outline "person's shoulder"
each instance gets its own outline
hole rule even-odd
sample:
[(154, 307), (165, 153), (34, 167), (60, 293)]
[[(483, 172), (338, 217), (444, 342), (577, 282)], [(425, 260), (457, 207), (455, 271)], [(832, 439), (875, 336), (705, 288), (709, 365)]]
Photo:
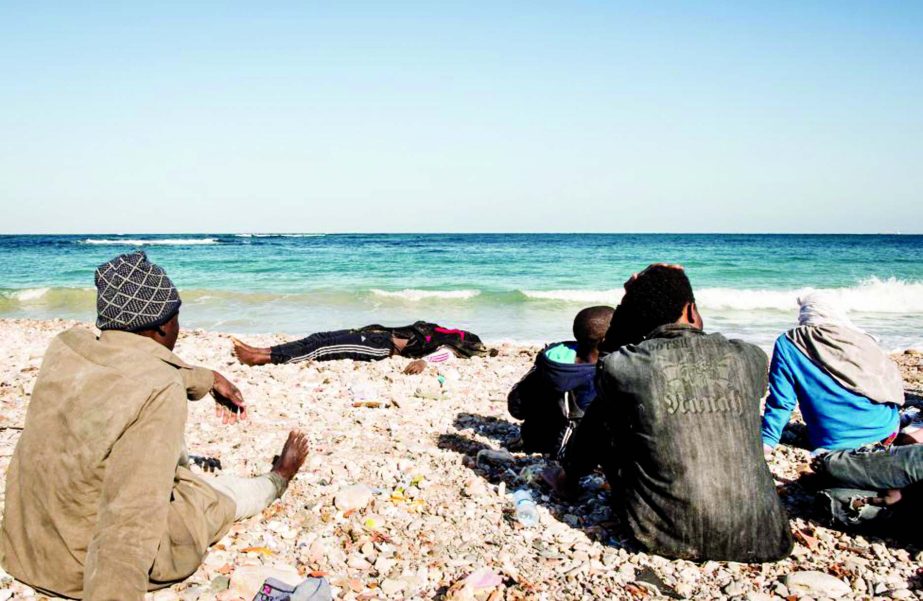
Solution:
[(97, 335), (86, 327), (74, 326), (56, 334), (52, 340), (52, 345), (64, 345), (73, 348), (84, 347), (98, 343)]
[(185, 403), (184, 384), (179, 370), (151, 355), (130, 347), (103, 343), (93, 331), (77, 327), (59, 334), (48, 349), (44, 368), (50, 378), (61, 381), (72, 380), (81, 382), (80, 387), (92, 396), (102, 394), (109, 399), (119, 399), (119, 403), (125, 411), (132, 411), (158, 394), (176, 392), (177, 400)]
[(140, 388), (146, 388), (154, 392), (159, 392), (177, 385), (184, 389), (183, 378), (178, 367), (142, 347), (120, 344), (99, 344), (92, 358), (96, 362), (131, 385)]
[(627, 344), (610, 353), (604, 357), (599, 359), (597, 365), (598, 370), (612, 375), (616, 375), (637, 362), (643, 356), (648, 356), (656, 346), (656, 341), (647, 340), (637, 344)]

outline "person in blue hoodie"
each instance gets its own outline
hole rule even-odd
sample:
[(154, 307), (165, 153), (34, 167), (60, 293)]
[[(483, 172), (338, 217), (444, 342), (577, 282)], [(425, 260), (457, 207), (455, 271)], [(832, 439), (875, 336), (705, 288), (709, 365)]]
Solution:
[(780, 336), (776, 342), (769, 374), (769, 391), (762, 420), (764, 455), (772, 454), (795, 408), (799, 406), (806, 426), (814, 471), (821, 477), (819, 490), (835, 522), (847, 527), (874, 530), (885, 529), (905, 534), (912, 528), (920, 529), (914, 506), (923, 495), (923, 444), (896, 445), (900, 421), (899, 409), (904, 403), (904, 386), (899, 368), (870, 336), (853, 324), (835, 298), (821, 292), (812, 292), (799, 299), (799, 326)]
[(898, 367), (870, 336), (854, 325), (833, 297), (821, 292), (812, 292), (799, 299), (799, 326), (788, 331), (776, 340), (770, 370), (769, 391), (762, 422), (763, 449), (768, 455), (777, 446), (796, 406), (800, 408), (807, 428), (809, 448), (813, 451), (820, 449), (831, 451), (849, 450), (888, 440), (897, 433), (899, 426), (899, 409), (904, 403), (903, 380)]
[(573, 325), (574, 340), (549, 344), (537, 357), (532, 367), (508, 394), (508, 409), (512, 416), (523, 421), (520, 431), (520, 438), (509, 445), (513, 449), (547, 454), (556, 456), (564, 445), (584, 412), (596, 395), (595, 376), (600, 344), (605, 337), (615, 309), (608, 306), (595, 306), (581, 310), (575, 318)]

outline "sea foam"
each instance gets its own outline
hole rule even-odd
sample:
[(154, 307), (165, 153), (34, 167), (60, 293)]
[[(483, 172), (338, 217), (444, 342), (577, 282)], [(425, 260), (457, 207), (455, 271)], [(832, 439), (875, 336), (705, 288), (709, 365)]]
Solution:
[(602, 303), (614, 305), (619, 303), (623, 293), (623, 289), (612, 289), (610, 290), (549, 290), (545, 291), (531, 290), (524, 290), (520, 293), (528, 299), (541, 300), (546, 300), (581, 303)]
[(44, 287), (40, 288), (32, 288), (12, 291), (5, 294), (10, 298), (20, 302), (27, 302), (37, 300), (45, 296), (51, 288)]
[(374, 296), (400, 299), (410, 301), (418, 301), (426, 299), (449, 299), (464, 300), (473, 298), (478, 296), (482, 293), (478, 290), (465, 289), (461, 290), (434, 290), (406, 289), (399, 291), (389, 291), (378, 289), (371, 289), (370, 291)]

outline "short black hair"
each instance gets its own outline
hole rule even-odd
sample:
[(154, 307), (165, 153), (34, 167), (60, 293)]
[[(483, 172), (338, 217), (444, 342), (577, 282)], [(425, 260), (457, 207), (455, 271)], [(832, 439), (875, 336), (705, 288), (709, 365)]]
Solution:
[(615, 309), (609, 306), (593, 306), (581, 310), (576, 316), (573, 323), (573, 333), (576, 340), (581, 346), (595, 349), (603, 341), (609, 328)]
[(654, 265), (642, 272), (629, 286), (620, 304), (615, 310), (602, 350), (610, 353), (627, 344), (637, 344), (658, 327), (675, 322), (679, 319), (686, 304), (695, 302), (690, 281), (682, 269), (663, 265)]

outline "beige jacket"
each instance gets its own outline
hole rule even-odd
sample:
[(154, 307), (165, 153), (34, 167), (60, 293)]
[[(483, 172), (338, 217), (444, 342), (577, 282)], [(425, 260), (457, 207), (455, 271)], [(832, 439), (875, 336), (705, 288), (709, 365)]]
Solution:
[(187, 397), (199, 399), (213, 387), (213, 372), (191, 367), (162, 346), (147, 338), (126, 332), (106, 331), (98, 338), (90, 331), (74, 328), (57, 336), (48, 349), (28, 407), (24, 429), (9, 466), (0, 547), (0, 562), (9, 574), (37, 589), (62, 596), (100, 601), (141, 600), (145, 592), (188, 577), (197, 569), (208, 546), (223, 536), (234, 519), (235, 503), (178, 464), (184, 448)]

